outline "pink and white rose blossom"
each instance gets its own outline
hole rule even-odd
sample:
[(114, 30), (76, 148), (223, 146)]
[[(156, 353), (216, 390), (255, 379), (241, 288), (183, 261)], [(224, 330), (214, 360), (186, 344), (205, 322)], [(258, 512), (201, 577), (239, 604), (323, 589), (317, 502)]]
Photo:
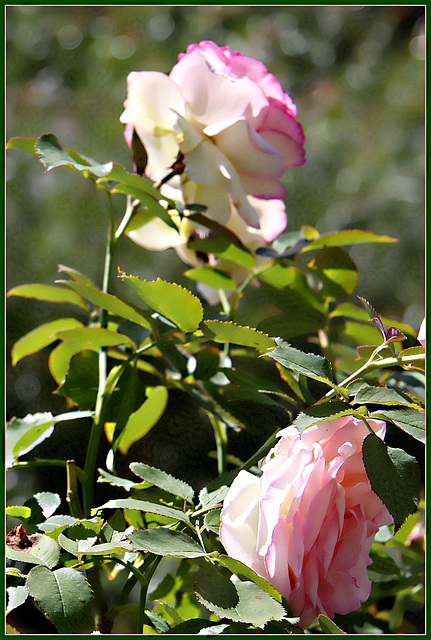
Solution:
[[(169, 187), (177, 189), (177, 198), (185, 204), (196, 203), (207, 206), (206, 216), (227, 226), (234, 210), (248, 227), (258, 230), (265, 241), (271, 241), (284, 230), (287, 220), (283, 200), (287, 191), (281, 180), (286, 167), (303, 164), (305, 159), (303, 130), (296, 118), (296, 107), (275, 78), (262, 63), (209, 41), (204, 41), (188, 47), (168, 76), (159, 72), (131, 72), (128, 77), (128, 92), (121, 120), (126, 126), (126, 138), (129, 142), (134, 128), (149, 155), (145, 174), (158, 183), (171, 172), (171, 167), (178, 161), (184, 170), (169, 181)], [(142, 234), (135, 230), (131, 238), (150, 249), (145, 226)], [(152, 228), (162, 230), (162, 223), (153, 221)]]
[(422, 321), (417, 337), (417, 339), (424, 348), (426, 347), (426, 319), (425, 317)]
[[(250, 567), (274, 586), (288, 601), (294, 615), (300, 617), (300, 625), (306, 629), (320, 613), (332, 619), (335, 613), (346, 614), (357, 609), (369, 596), (371, 587), (366, 568), (371, 563), (369, 553), (379, 527), (393, 522), (388, 510), (371, 488), (362, 459), (362, 443), (369, 431), (362, 420), (349, 416), (318, 423), (304, 430), (301, 436), (294, 424), (279, 432), (280, 439), (261, 467), (262, 475), (258, 477), (246, 471), (240, 471), (226, 496), (221, 514), (220, 539), (229, 555)], [(383, 421), (369, 419), (368, 423), (377, 436), (383, 439), (386, 427)]]

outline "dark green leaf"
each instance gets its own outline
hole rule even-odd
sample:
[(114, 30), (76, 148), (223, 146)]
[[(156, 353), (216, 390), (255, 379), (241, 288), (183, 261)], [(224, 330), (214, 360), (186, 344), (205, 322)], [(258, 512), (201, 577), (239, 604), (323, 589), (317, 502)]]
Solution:
[(317, 423), (348, 415), (358, 415), (358, 411), (355, 411), (348, 402), (336, 400), (316, 405), (314, 405), (306, 409), (299, 414), (293, 423), (297, 428), (300, 434), (308, 427)]
[(36, 152), (47, 171), (60, 166), (68, 166), (82, 172), (88, 172), (98, 177), (106, 177), (112, 171), (113, 163), (99, 164), (96, 161), (73, 154), (84, 162), (83, 163), (77, 162), (67, 151), (63, 149), (55, 135), (51, 134), (44, 134), (38, 138), (35, 144)]
[(188, 636), (193, 635), (197, 635), (203, 629), (213, 626), (213, 622), (206, 619), (195, 618), (183, 622), (175, 626), (168, 631), (164, 632), (167, 634), (173, 634), (177, 635), (179, 634)]
[(189, 522), (190, 520), (189, 516), (179, 509), (173, 507), (169, 507), (159, 503), (140, 500), (129, 498), (124, 499), (115, 499), (108, 502), (97, 508), (96, 511), (106, 509), (122, 509), (137, 510), (158, 515), (185, 522)]
[(161, 527), (155, 527), (150, 529), (136, 531), (128, 536), (132, 543), (134, 548), (139, 551), (146, 551), (157, 555), (190, 558), (204, 557), (208, 554), (200, 545), (191, 538), (182, 532)]
[(372, 412), (368, 415), (373, 418), (388, 420), (415, 438), (415, 439), (425, 443), (425, 412), (420, 408), (411, 407), (387, 408), (381, 409), (378, 411)]
[(216, 347), (212, 346), (203, 349), (195, 354), (196, 362), (196, 367), (193, 373), (196, 380), (208, 380), (216, 374), (219, 368), (220, 360), (220, 352)]
[(384, 386), (372, 386), (365, 383), (357, 392), (355, 396), (355, 402), (361, 404), (373, 403), (378, 404), (409, 404), (409, 400), (405, 398), (402, 394), (395, 390)]
[(331, 380), (331, 375), (330, 366), (327, 360), (321, 356), (303, 352), (290, 346), (288, 343), (282, 342), (273, 351), (265, 354), (287, 368), (309, 377), (313, 378), (330, 385), (334, 386)]
[(129, 465), (132, 472), (144, 480), (168, 492), (186, 500), (193, 504), (194, 489), (184, 482), (159, 469), (150, 466), (143, 463), (134, 462)]
[(58, 629), (60, 633), (66, 634), (79, 633), (79, 631), (86, 630), (85, 626), (89, 621), (89, 616), (93, 595), (89, 583), (83, 574), (70, 568), (61, 568), (51, 572), (47, 567), (35, 567), (30, 572), (27, 578), (27, 588), (39, 607)]
[(220, 572), (216, 567), (210, 566), (206, 566), (198, 571), (195, 577), (194, 586), (196, 594), (201, 598), (215, 605), (224, 609), (229, 609), (235, 607), (238, 603), (238, 593), (232, 581), (225, 575)]
[(364, 439), (363, 448), (363, 458), (366, 471), (373, 489), (387, 507), (394, 520), (396, 532), (399, 529), (409, 514), (414, 513), (419, 502), (420, 484), (420, 473), (419, 466), (414, 458), (401, 449), (389, 448), (377, 435), (370, 434)]
[(216, 557), (217, 562), (218, 562), (230, 570), (235, 575), (242, 579), (251, 580), (275, 600), (279, 603), (282, 603), (282, 595), (268, 582), (257, 574), (249, 567), (238, 560), (224, 555), (220, 555)]
[(95, 407), (98, 390), (98, 375), (99, 371), (98, 358), (98, 354), (93, 351), (88, 350), (76, 354), (71, 358), (68, 372), (64, 381), (56, 391), (56, 393), (65, 396), (78, 405), (82, 409), (90, 409)]

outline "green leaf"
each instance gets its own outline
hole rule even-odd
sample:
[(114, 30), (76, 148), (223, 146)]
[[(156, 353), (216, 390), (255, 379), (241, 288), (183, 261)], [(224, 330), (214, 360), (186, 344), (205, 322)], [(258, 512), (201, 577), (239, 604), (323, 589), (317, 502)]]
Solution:
[(282, 342), (273, 351), (265, 354), (288, 369), (292, 370), (304, 375), (318, 380), (332, 386), (330, 366), (327, 360), (321, 356), (309, 353), (306, 353), (292, 347), (288, 343)]
[[(139, 200), (148, 210), (151, 215), (150, 219), (157, 217), (170, 227), (179, 232), (178, 228), (173, 219), (162, 205), (157, 201), (162, 199), (161, 193), (157, 193), (157, 199), (147, 193), (144, 189), (125, 184), (121, 184), (114, 187), (111, 191), (112, 194), (119, 193), (129, 195), (135, 200)], [(141, 183), (145, 184), (143, 180), (141, 178)]]
[(352, 408), (352, 407), (349, 403), (338, 400), (334, 400), (317, 405), (314, 405), (303, 410), (295, 419), (293, 423), (297, 428), (300, 434), (308, 427), (321, 422), (348, 415), (360, 415), (358, 411)]
[(235, 280), (227, 273), (218, 269), (210, 267), (198, 268), (190, 269), (184, 272), (185, 276), (191, 279), (214, 289), (235, 290), (237, 286)]
[(136, 309), (130, 304), (111, 294), (103, 292), (95, 287), (71, 281), (59, 281), (59, 284), (64, 284), (70, 287), (95, 306), (105, 309), (110, 313), (130, 321), (151, 330), (153, 325), (153, 320), (144, 311)]
[(221, 618), (226, 618), (236, 621), (251, 624), (261, 628), (270, 620), (281, 620), (286, 617), (286, 612), (283, 606), (272, 598), (256, 584), (252, 582), (239, 582), (235, 582), (235, 587), (238, 593), (239, 601), (236, 607), (227, 609), (227, 608), (218, 607), (202, 597), (199, 593), (196, 593), (198, 600), (207, 608)]
[(8, 597), (8, 601), (6, 611), (6, 616), (14, 609), (18, 607), (25, 602), (29, 594), (27, 588), (24, 586), (19, 586), (15, 587), (8, 587), (6, 590)]
[(61, 568), (52, 572), (45, 567), (35, 567), (30, 572), (27, 578), (27, 588), (39, 607), (52, 622), (62, 634), (71, 634), (86, 630), (93, 596), (91, 588), (85, 576), (80, 572), (70, 568)]
[(258, 328), (271, 334), (286, 338), (315, 333), (320, 329), (324, 327), (327, 321), (326, 316), (326, 310), (321, 298), (310, 287), (303, 273), (292, 267), (290, 273), (292, 281), (288, 286), (282, 289), (275, 287), (267, 288), (267, 294), (270, 300), (280, 309), (286, 313), (282, 315), (278, 315), (265, 319), (259, 324)]
[(60, 330), (71, 328), (84, 327), (81, 322), (73, 318), (62, 318), (43, 324), (21, 337), (13, 346), (11, 352), (11, 358), (12, 366), (14, 366), (23, 358), (29, 355), (36, 353), (57, 340), (56, 332)]
[(401, 407), (392, 409), (386, 408), (370, 413), (369, 417), (381, 419), (390, 421), (398, 427), (412, 436), (417, 440), (425, 443), (425, 412), (420, 408), (411, 406), (409, 407)]
[(132, 472), (144, 480), (154, 485), (191, 503), (193, 503), (194, 489), (183, 481), (176, 478), (161, 470), (139, 462), (134, 462), (129, 465)]
[(127, 284), (147, 306), (174, 323), (184, 332), (192, 332), (197, 329), (203, 317), (203, 309), (202, 305), (196, 296), (186, 289), (177, 284), (164, 281), (159, 278), (155, 281), (146, 281), (134, 276), (122, 276)]
[(13, 148), (21, 150), (34, 156), (38, 155), (36, 153), (35, 144), (37, 139), (35, 138), (13, 137), (7, 142), (6, 149), (9, 149)]
[(240, 326), (232, 322), (223, 322), (215, 320), (208, 320), (203, 323), (203, 332), (205, 337), (209, 340), (221, 343), (231, 343), (254, 348), (261, 352), (266, 351), (266, 349), (274, 347), (275, 343), (274, 339), (270, 337), (266, 334), (253, 328), (244, 326)]
[(399, 529), (409, 514), (414, 513), (419, 502), (420, 486), (420, 469), (415, 459), (403, 450), (389, 447), (377, 436), (370, 433), (363, 441), (363, 455), (364, 465), (373, 490), (381, 499), (388, 509), (394, 520), (396, 532)]
[(375, 386), (364, 384), (357, 392), (355, 396), (355, 403), (364, 404), (370, 403), (381, 404), (409, 404), (409, 400), (407, 399), (400, 393), (394, 389), (389, 388), (385, 386)]
[(372, 232), (368, 231), (353, 229), (349, 229), (320, 235), (320, 237), (311, 241), (310, 244), (303, 248), (301, 253), (325, 247), (336, 247), (369, 243), (394, 243), (400, 240), (384, 235), (378, 235)]
[(215, 560), (230, 570), (234, 574), (241, 579), (245, 579), (253, 582), (257, 585), (270, 596), (279, 603), (281, 604), (283, 600), (282, 595), (269, 583), (263, 578), (257, 574), (249, 567), (240, 561), (225, 555), (220, 555), (215, 557)]
[(235, 607), (238, 603), (238, 593), (232, 581), (213, 566), (206, 566), (197, 572), (194, 582), (194, 588), (198, 597), (218, 607), (225, 609), (229, 609)]
[(76, 523), (77, 519), (72, 516), (68, 515), (56, 515), (48, 518), (45, 522), (38, 524), (38, 529), (45, 532), (50, 533), (58, 529), (63, 529)]
[(220, 526), (220, 519), (221, 509), (219, 508), (217, 509), (213, 509), (206, 514), (204, 518), (204, 525), (206, 529), (214, 533), (219, 534)]
[(132, 349), (134, 348), (134, 343), (126, 336), (105, 328), (93, 327), (86, 327), (82, 328), (75, 328), (62, 330), (57, 333), (57, 338), (74, 347), (79, 351), (88, 350), (88, 349), (96, 351), (103, 347), (124, 345)]
[(103, 469), (99, 468), (98, 471), (100, 473), (100, 477), (98, 478), (97, 482), (102, 483), (106, 482), (115, 486), (119, 486), (123, 488), (127, 491), (131, 491), (129, 490), (136, 485), (136, 483), (127, 479), (118, 477), (111, 474)]
[(60, 533), (58, 539), (59, 545), (69, 553), (78, 557), (83, 554), (88, 553), (97, 540), (97, 536), (91, 536), (80, 539), (71, 539), (64, 534), (65, 533)]
[(164, 385), (146, 389), (147, 398), (138, 410), (131, 414), (124, 428), (120, 434), (116, 445), (122, 454), (126, 455), (131, 445), (145, 436), (159, 420), (163, 414), (166, 408), (168, 399), (168, 391)]
[(13, 296), (36, 299), (49, 302), (62, 303), (68, 303), (73, 304), (87, 311), (88, 311), (86, 303), (80, 295), (68, 289), (54, 285), (39, 284), (33, 283), (35, 284), (25, 284), (17, 286), (7, 292), (7, 297)]
[(35, 144), (36, 151), (47, 172), (60, 166), (68, 166), (81, 172), (93, 174), (99, 178), (107, 176), (112, 171), (113, 163), (100, 164), (93, 160), (79, 156), (74, 152), (74, 156), (80, 159), (83, 163), (78, 162), (71, 156), (69, 152), (63, 149), (55, 135), (51, 134), (44, 134), (38, 138)]
[(31, 414), (22, 419), (14, 418), (7, 424), (6, 435), (6, 466), (11, 467), (18, 457), (30, 451), (52, 433), (54, 425), (64, 421), (73, 420), (92, 416), (94, 412), (88, 411), (74, 411), (63, 414), (54, 417), (50, 412)]
[(6, 506), (6, 515), (12, 517), (17, 518), (23, 520), (27, 520), (31, 515), (31, 511), (30, 507), (26, 506), (11, 506)]
[(97, 182), (102, 183), (109, 181), (117, 182), (123, 185), (127, 185), (134, 189), (144, 192), (156, 200), (164, 200), (171, 204), (172, 208), (175, 208), (173, 201), (161, 195), (159, 191), (153, 186), (150, 183), (147, 179), (136, 174), (127, 172), (122, 166), (116, 163), (113, 163), (109, 175), (100, 178)]
[(318, 617), (320, 626), (324, 634), (347, 634), (342, 630), (331, 620), (326, 616), (321, 613)]
[(76, 353), (70, 360), (68, 371), (63, 382), (55, 392), (56, 394), (63, 395), (83, 409), (90, 409), (95, 407), (98, 390), (98, 375), (99, 371), (98, 354), (89, 350)]
[(104, 509), (121, 509), (136, 510), (163, 516), (178, 521), (189, 522), (190, 520), (189, 516), (179, 509), (172, 507), (165, 506), (164, 504), (128, 498), (124, 499), (114, 499), (99, 507), (94, 511), (98, 511)]
[(333, 300), (349, 296), (354, 292), (358, 282), (358, 272), (355, 264), (348, 253), (338, 247), (327, 247), (322, 250), (315, 259), (308, 267), (314, 274), (320, 278), (323, 286), (321, 293), (324, 297)]
[(24, 550), (6, 545), (5, 550), (6, 557), (15, 561), (26, 562), (30, 564), (44, 565), (46, 567), (52, 568), (57, 565), (60, 557), (60, 548), (56, 541), (45, 535), (35, 533), (30, 538), (31, 542), (35, 541), (30, 547), (26, 547)]
[(93, 280), (83, 274), (75, 269), (66, 266), (59, 263), (58, 268), (59, 272), (65, 273), (71, 277), (74, 281), (90, 287), (97, 287)]
[(190, 558), (195, 558), (209, 555), (197, 542), (182, 532), (162, 527), (156, 527), (149, 529), (136, 531), (127, 537), (132, 543), (135, 550), (142, 551), (146, 551), (157, 555)]
[(34, 494), (33, 498), (36, 500), (41, 510), (42, 514), (44, 518), (49, 518), (58, 508), (61, 504), (61, 500), (60, 496), (56, 493), (48, 492), (39, 492)]
[(195, 354), (196, 363), (196, 367), (192, 374), (196, 380), (207, 380), (214, 376), (218, 372), (220, 363), (220, 354), (219, 349), (213, 346), (209, 346), (202, 349)]

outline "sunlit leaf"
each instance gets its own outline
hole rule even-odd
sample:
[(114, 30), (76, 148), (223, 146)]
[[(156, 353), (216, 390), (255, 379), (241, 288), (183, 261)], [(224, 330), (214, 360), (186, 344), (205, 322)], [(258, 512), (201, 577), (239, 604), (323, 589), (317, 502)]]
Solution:
[(202, 305), (196, 296), (186, 289), (177, 284), (164, 281), (159, 278), (155, 281), (146, 281), (134, 276), (122, 276), (126, 283), (149, 308), (159, 313), (166, 318), (174, 323), (182, 330), (186, 332), (191, 332), (196, 330), (202, 320), (203, 314), (203, 310)]
[(326, 402), (318, 405), (314, 405), (302, 411), (295, 419), (293, 423), (297, 428), (300, 434), (308, 427), (318, 423), (349, 415), (360, 415), (359, 411), (353, 409), (351, 405), (347, 402), (336, 400), (334, 401)]
[(308, 267), (316, 276), (320, 278), (322, 285), (321, 293), (328, 299), (335, 300), (351, 295), (354, 291), (358, 282), (358, 272), (355, 264), (348, 253), (338, 247), (327, 247), (322, 250), (315, 259)]
[(75, 354), (70, 360), (68, 370), (64, 381), (54, 393), (65, 396), (78, 405), (81, 409), (91, 409), (95, 407), (98, 390), (98, 375), (99, 371), (98, 362), (98, 354), (93, 351), (87, 350)]
[(321, 356), (309, 353), (306, 353), (292, 347), (288, 343), (282, 342), (274, 350), (266, 354), (268, 356), (281, 364), (287, 368), (316, 379), (332, 386), (330, 366), (327, 360)]
[(354, 229), (348, 229), (320, 235), (320, 237), (312, 240), (308, 246), (304, 247), (303, 252), (309, 251), (326, 247), (338, 247), (350, 245), (355, 245), (367, 243), (392, 243), (399, 242), (399, 240), (385, 235), (378, 235), (370, 231)]
[(35, 145), (37, 138), (12, 137), (7, 143), (6, 149), (10, 149), (14, 148), (28, 153), (34, 156), (37, 156)]
[(338, 627), (335, 623), (326, 616), (321, 613), (318, 617), (319, 623), (324, 634), (347, 634), (343, 630)]
[(237, 285), (234, 279), (225, 272), (215, 268), (209, 267), (203, 267), (201, 268), (196, 268), (187, 270), (184, 275), (193, 280), (201, 283), (214, 289), (235, 290)]
[(10, 611), (18, 607), (25, 602), (29, 594), (28, 589), (24, 586), (17, 586), (15, 587), (11, 586), (6, 589), (8, 600), (6, 610), (6, 615), (8, 615)]
[(275, 340), (262, 332), (250, 327), (240, 326), (232, 322), (222, 322), (215, 320), (208, 320), (203, 323), (203, 330), (205, 338), (221, 343), (231, 343), (254, 348), (263, 353), (267, 349), (275, 346)]
[(39, 284), (23, 284), (15, 287), (8, 291), (7, 295), (8, 297), (13, 296), (36, 299), (49, 302), (62, 303), (68, 303), (73, 304), (87, 311), (88, 311), (86, 303), (80, 295), (73, 291), (64, 287), (60, 287), (55, 285)]
[(31, 515), (31, 509), (27, 506), (6, 506), (6, 515), (12, 517), (24, 520), (28, 519)]
[(6, 434), (6, 465), (10, 468), (18, 457), (30, 451), (44, 440), (51, 435), (55, 424), (65, 421), (93, 416), (93, 412), (89, 411), (76, 411), (54, 416), (49, 412), (30, 414), (21, 419), (13, 417), (7, 425)]
[(23, 358), (39, 351), (57, 340), (56, 331), (71, 328), (84, 327), (81, 322), (73, 318), (61, 318), (44, 324), (43, 324), (26, 334), (17, 341), (12, 348), (11, 353), (11, 358), (13, 367)]
[(158, 386), (153, 388), (147, 388), (147, 398), (138, 410), (132, 413), (120, 435), (117, 444), (118, 448), (123, 455), (126, 455), (131, 445), (138, 440), (144, 437), (158, 421), (163, 414), (167, 405), (168, 397), (168, 392), (165, 386)]
[(46, 535), (40, 534), (33, 534), (30, 539), (35, 541), (33, 545), (25, 548), (24, 550), (6, 545), (5, 550), (6, 557), (13, 560), (21, 562), (26, 562), (30, 564), (43, 565), (46, 567), (52, 568), (57, 565), (60, 557), (60, 548), (56, 541)]
[(59, 283), (64, 284), (70, 287), (91, 303), (96, 306), (106, 310), (112, 314), (120, 317), (151, 330), (153, 322), (149, 315), (143, 311), (135, 308), (130, 304), (111, 294), (103, 292), (95, 287), (76, 282), (68, 281), (59, 281)]
[(415, 459), (403, 450), (389, 447), (377, 436), (370, 433), (363, 441), (363, 458), (366, 471), (373, 489), (387, 507), (394, 520), (396, 532), (399, 529), (409, 514), (414, 513), (419, 502), (420, 482), (420, 471), (419, 466)]
[(91, 588), (84, 574), (71, 568), (62, 568), (52, 571), (45, 567), (35, 567), (30, 572), (27, 578), (26, 586), (39, 607), (58, 629), (60, 633), (65, 634), (79, 633), (81, 629), (88, 621), (93, 596)]
[(286, 617), (286, 612), (283, 606), (272, 598), (256, 584), (252, 582), (244, 582), (236, 581), (235, 586), (238, 593), (239, 601), (235, 608), (223, 608), (215, 605), (204, 598), (197, 592), (196, 594), (199, 601), (207, 608), (221, 618), (226, 618), (236, 621), (252, 624), (258, 627), (263, 628), (266, 622), (273, 620), (281, 620)]

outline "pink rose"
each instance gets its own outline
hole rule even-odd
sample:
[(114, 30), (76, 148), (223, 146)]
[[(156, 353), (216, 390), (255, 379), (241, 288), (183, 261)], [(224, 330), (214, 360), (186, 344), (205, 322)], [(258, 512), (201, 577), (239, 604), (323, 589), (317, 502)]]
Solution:
[[(221, 515), (220, 539), (229, 555), (250, 567), (274, 586), (288, 601), (295, 616), (300, 617), (300, 625), (306, 629), (321, 613), (333, 619), (334, 613), (345, 614), (357, 609), (369, 596), (371, 585), (365, 568), (371, 563), (369, 553), (379, 526), (393, 522), (387, 509), (371, 488), (362, 460), (362, 442), (369, 432), (364, 422), (351, 416), (347, 416), (317, 424), (304, 430), (301, 437), (294, 425), (279, 431), (280, 439), (263, 464), (260, 478), (242, 470), (233, 482), (225, 499)], [(386, 424), (382, 421), (370, 419), (368, 424), (380, 438), (384, 437)]]
[(283, 200), (287, 191), (280, 180), (286, 167), (303, 164), (305, 160), (303, 131), (296, 118), (296, 107), (275, 78), (262, 63), (208, 41), (189, 46), (169, 75), (157, 72), (131, 72), (128, 77), (128, 93), (121, 121), (126, 124), (126, 138), (130, 143), (132, 127), (136, 130), (149, 155), (145, 174), (157, 183), (170, 173), (172, 165), (180, 158), (185, 170), (170, 181), (170, 186), (178, 188), (184, 203), (199, 203), (208, 206), (207, 215), (222, 224), (228, 224), (234, 208), (249, 227), (261, 230), (266, 241), (271, 241), (284, 230), (287, 220)]
[(425, 317), (422, 321), (417, 337), (417, 339), (425, 349), (426, 345), (426, 319)]

